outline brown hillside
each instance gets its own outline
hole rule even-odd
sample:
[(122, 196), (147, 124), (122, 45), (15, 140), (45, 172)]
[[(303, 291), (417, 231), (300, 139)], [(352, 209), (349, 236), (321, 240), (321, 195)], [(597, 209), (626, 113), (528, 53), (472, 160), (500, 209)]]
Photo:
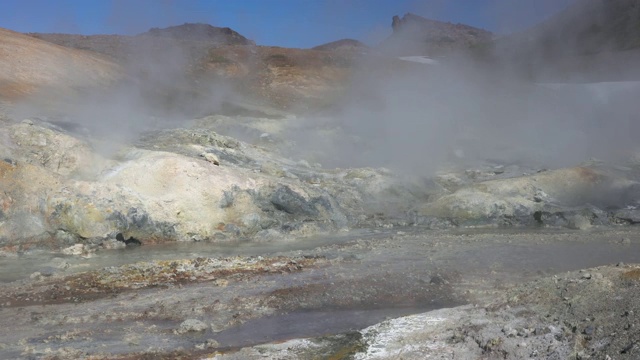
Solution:
[(67, 90), (108, 84), (121, 76), (120, 66), (101, 56), (93, 53), (63, 47), (53, 44), (19, 33), (4, 29), (0, 29), (0, 97), (7, 99), (17, 99), (46, 87), (51, 87), (63, 90)]
[(299, 108), (303, 109), (325, 104), (337, 96), (347, 83), (354, 64), (361, 55), (355, 52), (334, 52), (249, 45), (221, 45), (213, 42), (176, 38), (181, 32), (174, 32), (174, 37), (103, 35), (86, 36), (71, 34), (34, 34), (30, 35), (62, 46), (93, 51), (112, 58), (128, 70), (130, 75), (139, 79), (143, 86), (159, 98), (162, 104), (173, 104), (175, 99), (206, 100), (217, 84), (254, 100), (285, 109)]
[(326, 104), (336, 98), (347, 82), (359, 55), (351, 52), (328, 53), (323, 51), (274, 47), (225, 46), (210, 49), (206, 56), (201, 58), (194, 72), (200, 80), (204, 77), (224, 79), (233, 83), (237, 90), (252, 97), (284, 109), (305, 108)]

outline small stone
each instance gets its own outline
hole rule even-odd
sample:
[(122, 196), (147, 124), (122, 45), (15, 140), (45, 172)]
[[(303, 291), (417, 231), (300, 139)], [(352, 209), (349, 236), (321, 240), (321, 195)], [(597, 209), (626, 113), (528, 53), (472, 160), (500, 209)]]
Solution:
[(201, 332), (207, 330), (208, 326), (203, 322), (199, 320), (195, 319), (187, 319), (181, 323), (179, 327), (175, 332), (178, 334), (183, 334), (191, 332)]
[(622, 354), (626, 354), (631, 352), (635, 346), (635, 343), (633, 342), (623, 348), (620, 352)]
[(220, 162), (218, 158), (215, 154), (207, 152), (203, 152), (205, 153), (200, 154), (200, 156), (204, 157), (205, 160), (218, 166), (220, 165)]
[(205, 342), (205, 347), (208, 349), (214, 348), (218, 348), (220, 346), (218, 342), (217, 341), (213, 339), (210, 339)]
[(104, 249), (118, 249), (125, 248), (126, 244), (123, 242), (113, 239), (108, 239), (104, 241), (101, 244)]
[(623, 267), (624, 265), (624, 263), (622, 262), (618, 262), (616, 265), (616, 267)]
[(225, 330), (227, 328), (222, 324), (212, 323), (210, 324), (211, 330), (215, 333), (217, 333)]
[(55, 267), (50, 266), (46, 266), (39, 270), (41, 276), (48, 277), (53, 275), (57, 270)]
[(619, 243), (622, 245), (629, 245), (631, 243), (630, 239), (626, 238), (622, 238)]
[(237, 225), (233, 224), (225, 224), (223, 230), (226, 233), (230, 233), (234, 235), (238, 236), (241, 234), (241, 230), (240, 229)]
[(549, 197), (550, 196), (543, 191), (538, 189), (535, 193), (533, 199), (536, 202), (542, 202), (548, 199)]
[(517, 330), (514, 329), (509, 327), (504, 327), (502, 330), (502, 331), (508, 338), (512, 338), (516, 336), (517, 334)]
[(537, 336), (539, 336), (550, 333), (551, 331), (552, 330), (548, 327), (536, 327), (534, 331), (534, 334)]
[(31, 119), (24, 119), (23, 121), (22, 119), (22, 124), (31, 125), (35, 124), (34, 123)]
[(431, 277), (430, 283), (436, 285), (442, 285), (447, 283), (448, 282), (439, 275), (435, 275)]
[(591, 325), (589, 325), (583, 330), (583, 334), (588, 335), (592, 335), (594, 332), (595, 328)]
[(587, 273), (582, 274), (581, 278), (584, 279), (591, 279), (592, 277), (592, 275), (591, 274), (587, 272)]
[(15, 166), (17, 165), (17, 161), (13, 159), (9, 158), (5, 158), (2, 160), (10, 165)]
[(82, 255), (84, 251), (84, 245), (82, 244), (76, 244), (74, 245), (69, 247), (62, 250), (62, 253), (66, 255)]
[(591, 356), (584, 351), (583, 349), (576, 354), (576, 359), (581, 360), (585, 359), (589, 359), (590, 357)]

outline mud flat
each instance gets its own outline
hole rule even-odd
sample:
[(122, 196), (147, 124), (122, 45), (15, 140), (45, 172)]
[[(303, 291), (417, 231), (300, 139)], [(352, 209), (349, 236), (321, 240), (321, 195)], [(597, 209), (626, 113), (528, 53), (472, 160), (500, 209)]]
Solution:
[[(250, 246), (225, 253), (211, 243), (170, 259), (162, 245), (97, 252), (93, 258), (44, 253), (32, 255), (32, 268), (16, 259), (4, 259), (3, 270), (8, 273), (20, 265), (23, 277), (1, 284), (0, 323), (5, 324), (0, 331), (2, 358), (99, 359), (160, 358), (233, 358), (240, 359), (263, 358), (423, 358), (427, 356), (457, 358), (606, 358), (635, 358), (636, 354), (637, 275), (640, 271), (633, 263), (640, 257), (640, 236), (635, 228), (602, 228), (590, 230), (458, 230), (436, 231), (415, 227), (364, 232), (327, 239), (320, 245), (287, 250), (286, 243), (262, 244), (258, 256)], [(81, 265), (100, 257), (100, 267)], [(132, 263), (122, 264), (123, 253)], [(131, 255), (143, 250), (147, 257)], [(162, 260), (152, 260), (155, 251)]]

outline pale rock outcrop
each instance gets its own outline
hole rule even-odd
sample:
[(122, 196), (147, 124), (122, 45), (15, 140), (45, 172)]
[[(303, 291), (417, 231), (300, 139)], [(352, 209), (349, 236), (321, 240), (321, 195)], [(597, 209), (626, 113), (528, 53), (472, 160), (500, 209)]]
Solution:
[(459, 224), (490, 223), (501, 225), (510, 225), (519, 224), (528, 225), (549, 220), (557, 213), (559, 217), (564, 217), (570, 227), (587, 227), (582, 216), (601, 218), (596, 222), (607, 222), (606, 214), (598, 209), (613, 206), (622, 206), (627, 202), (637, 199), (640, 194), (637, 182), (614, 172), (593, 167), (575, 167), (542, 172), (532, 175), (513, 178), (485, 181), (465, 186), (452, 193), (420, 206), (418, 212), (421, 216), (455, 219)]

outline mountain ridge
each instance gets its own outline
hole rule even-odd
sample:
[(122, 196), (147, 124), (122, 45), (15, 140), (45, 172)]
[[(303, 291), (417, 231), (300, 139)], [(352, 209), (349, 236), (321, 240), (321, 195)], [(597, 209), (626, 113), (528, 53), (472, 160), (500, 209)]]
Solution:
[(467, 25), (428, 19), (412, 13), (408, 13), (401, 17), (396, 15), (392, 19), (392, 34), (378, 46), (382, 50), (400, 55), (423, 55), (434, 56), (456, 50), (475, 47), (487, 42), (493, 38), (493, 34), (486, 30)]

